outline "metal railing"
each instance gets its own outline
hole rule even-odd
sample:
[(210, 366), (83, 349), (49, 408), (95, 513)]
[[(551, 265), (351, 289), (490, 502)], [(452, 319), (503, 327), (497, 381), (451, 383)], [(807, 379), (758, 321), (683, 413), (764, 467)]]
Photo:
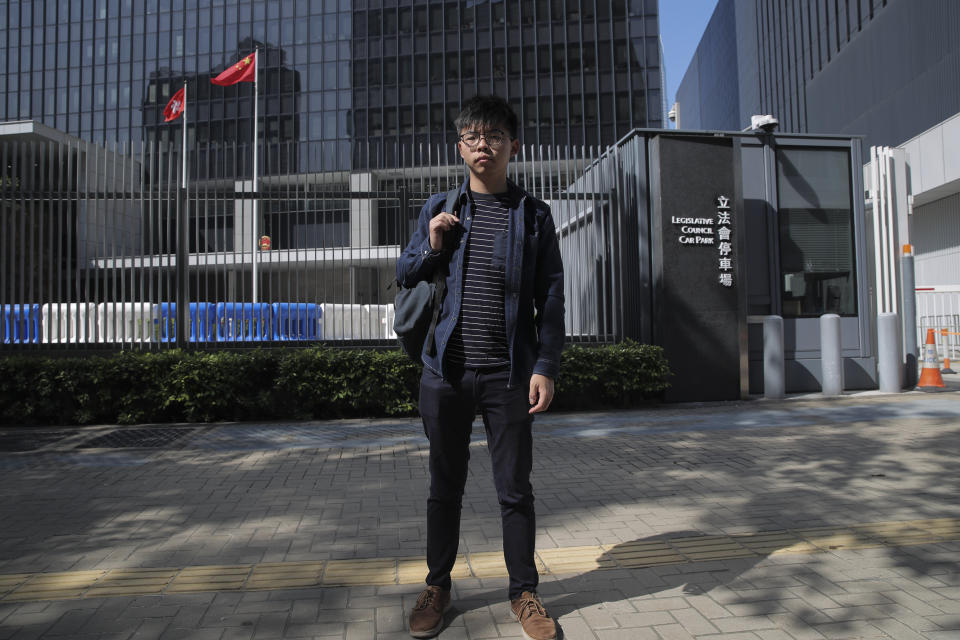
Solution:
[[(162, 349), (177, 345), (210, 348), (256, 343), (395, 344), (392, 330), (395, 263), (428, 196), (457, 186), (463, 178), (462, 166), (441, 163), (449, 149), (396, 149), (402, 168), (330, 173), (266, 173), (255, 192), (250, 181), (209, 177), (230, 174), (228, 164), (245, 154), (235, 147), (202, 145), (190, 148), (187, 187), (182, 189), (181, 163), (175, 147), (150, 143), (106, 148), (79, 141), (0, 140), (0, 290), (2, 349)], [(612, 341), (623, 337), (623, 287), (617, 267), (625, 215), (617, 190), (616, 164), (598, 161), (608, 153), (595, 148), (523, 148), (511, 166), (510, 178), (552, 207), (565, 263), (568, 338), (578, 341)], [(295, 146), (263, 150), (264, 165), (290, 169), (296, 162), (270, 161)]]
[(960, 286), (939, 286), (937, 287), (917, 287), (916, 296), (917, 301), (918, 335), (917, 343), (922, 350), (929, 329), (933, 330), (938, 354), (941, 360), (948, 359), (953, 363), (960, 361)]

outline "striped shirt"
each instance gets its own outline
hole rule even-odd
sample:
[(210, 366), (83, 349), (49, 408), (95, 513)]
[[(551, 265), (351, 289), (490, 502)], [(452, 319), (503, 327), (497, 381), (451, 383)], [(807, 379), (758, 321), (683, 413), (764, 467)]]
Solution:
[(463, 293), (459, 320), (451, 336), (446, 352), (449, 363), (474, 368), (505, 366), (509, 364), (504, 308), (506, 250), (507, 246), (509, 209), (517, 206), (515, 194), (509, 192), (501, 194), (471, 194), (473, 219), (464, 255), (463, 280)]

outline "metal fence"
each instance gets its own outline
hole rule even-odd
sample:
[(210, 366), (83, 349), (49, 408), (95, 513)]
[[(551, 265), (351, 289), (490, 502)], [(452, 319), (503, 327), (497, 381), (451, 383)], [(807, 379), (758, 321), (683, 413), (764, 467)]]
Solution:
[[(282, 148), (262, 150), (266, 171), (255, 192), (251, 181), (208, 177), (231, 174), (226, 164), (246, 154), (236, 148), (199, 146), (189, 149), (186, 188), (176, 147), (153, 144), (106, 148), (79, 141), (0, 140), (0, 295), (3, 350), (162, 349), (177, 345), (207, 348), (268, 343), (327, 343), (376, 346), (395, 344), (392, 330), (395, 263), (428, 196), (457, 186), (464, 177), (462, 165), (440, 161), (453, 156), (447, 148), (395, 149), (402, 168), (330, 173), (281, 173), (297, 163), (273, 161), (284, 153)], [(618, 197), (618, 150), (524, 147), (511, 166), (511, 179), (552, 206), (565, 262), (568, 338), (575, 341), (612, 341), (624, 337), (624, 286), (617, 264), (623, 253), (629, 198)]]
[(918, 327), (918, 338), (917, 343), (922, 351), (928, 331), (932, 329), (939, 357), (952, 363), (960, 362), (960, 287), (940, 286), (938, 287), (918, 287), (916, 292)]

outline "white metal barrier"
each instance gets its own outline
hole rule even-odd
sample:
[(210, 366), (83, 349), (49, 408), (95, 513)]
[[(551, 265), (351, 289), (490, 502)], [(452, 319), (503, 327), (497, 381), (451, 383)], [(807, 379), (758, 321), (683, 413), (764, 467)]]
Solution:
[(928, 330), (933, 329), (936, 340), (937, 352), (941, 359), (948, 358), (953, 362), (960, 361), (960, 286), (916, 286), (918, 346), (925, 343)]
[(328, 303), (320, 305), (322, 311), (323, 337), (327, 340), (380, 339), (388, 339), (397, 337), (393, 330), (394, 305), (387, 305), (365, 304), (332, 304)]
[(48, 303), (41, 306), (41, 342), (48, 343), (80, 343), (95, 342), (98, 336), (97, 325), (98, 316), (96, 303)]
[(323, 328), (323, 335), (326, 340), (340, 340), (365, 339), (377, 337), (379, 327), (370, 326), (370, 314), (363, 309), (365, 305), (357, 304), (326, 303), (321, 305)]
[(396, 339), (396, 334), (393, 329), (395, 312), (395, 308), (393, 304), (387, 304), (379, 305), (369, 304), (364, 306), (365, 312), (369, 317), (369, 321), (371, 328), (376, 327), (378, 332), (375, 338)]
[(157, 339), (158, 326), (154, 321), (154, 305), (147, 303), (125, 302), (126, 303), (110, 302), (97, 305), (98, 325), (98, 334), (100, 342), (149, 342)]

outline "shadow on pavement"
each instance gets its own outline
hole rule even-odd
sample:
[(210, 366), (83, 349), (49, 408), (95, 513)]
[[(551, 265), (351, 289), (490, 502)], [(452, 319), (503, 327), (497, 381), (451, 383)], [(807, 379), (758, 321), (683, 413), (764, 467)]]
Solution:
[[(639, 556), (647, 556), (659, 548), (669, 548), (667, 542), (691, 538), (698, 539), (704, 537), (701, 531), (683, 530), (643, 538), (616, 545), (596, 558), (598, 568), (582, 574), (555, 580), (548, 576), (542, 579), (538, 590), (550, 615), (557, 620), (563, 639), (561, 618), (584, 609), (600, 606), (609, 607), (611, 615), (636, 612), (617, 603), (622, 601), (674, 590), (685, 596), (701, 596), (722, 585), (729, 585), (764, 559), (768, 554), (693, 562), (681, 559), (671, 561), (664, 557), (664, 563), (653, 566)], [(505, 600), (505, 589), (501, 588), (480, 593), (471, 593), (467, 597), (455, 600), (452, 609), (447, 615), (447, 627), (460, 616)]]

